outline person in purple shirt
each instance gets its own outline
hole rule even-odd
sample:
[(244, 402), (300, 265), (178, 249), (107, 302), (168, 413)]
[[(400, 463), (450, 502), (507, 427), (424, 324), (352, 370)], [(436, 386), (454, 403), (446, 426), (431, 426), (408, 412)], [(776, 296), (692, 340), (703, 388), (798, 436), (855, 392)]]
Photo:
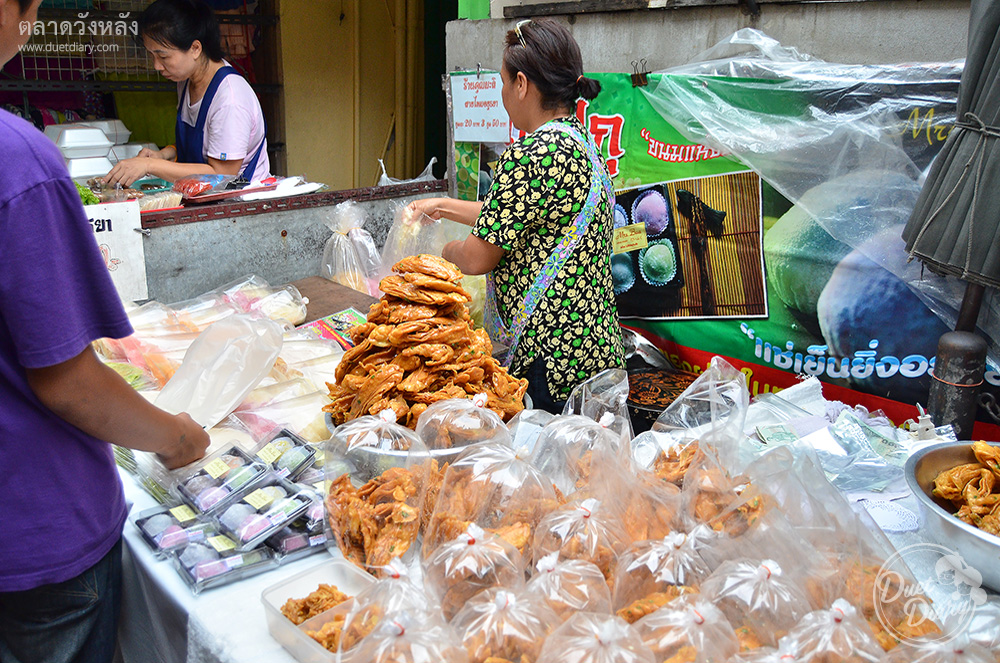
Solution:
[[(23, 663), (109, 662), (113, 659), (121, 590), (121, 533), (127, 510), (110, 443), (157, 453), (168, 467), (180, 467), (201, 457), (210, 442), (207, 433), (186, 414), (171, 415), (151, 405), (93, 353), (91, 342), (102, 337), (121, 338), (133, 332), (58, 149), (29, 123), (0, 110), (0, 151), (4, 166), (0, 184), (0, 661)], [(12, 58), (31, 33), (20, 26), (35, 21), (40, 0), (0, 0), (0, 67)]]

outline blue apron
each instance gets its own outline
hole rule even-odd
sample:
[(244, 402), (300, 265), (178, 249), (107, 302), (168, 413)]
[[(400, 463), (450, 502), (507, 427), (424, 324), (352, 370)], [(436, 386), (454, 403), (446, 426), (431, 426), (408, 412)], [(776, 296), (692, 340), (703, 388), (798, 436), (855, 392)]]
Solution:
[[(186, 100), (189, 82), (185, 82), (178, 107), (175, 129), (177, 163), (190, 163), (207, 164), (203, 153), (204, 139), (204, 129), (209, 109), (219, 86), (224, 78), (229, 75), (240, 75), (232, 66), (224, 66), (216, 72), (202, 99), (196, 123), (193, 127), (182, 120), (182, 107)], [(253, 177), (264, 144), (263, 140), (248, 164), (240, 171), (240, 175), (248, 173), (248, 179)]]

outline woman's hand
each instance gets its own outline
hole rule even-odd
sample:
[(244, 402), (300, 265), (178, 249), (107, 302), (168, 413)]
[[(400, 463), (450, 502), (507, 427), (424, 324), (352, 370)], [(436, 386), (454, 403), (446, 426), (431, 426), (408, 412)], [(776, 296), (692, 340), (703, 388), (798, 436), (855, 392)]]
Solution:
[(145, 147), (140, 150), (136, 158), (147, 158), (166, 159), (161, 150), (155, 150)]
[(147, 157), (138, 156), (133, 158), (123, 160), (118, 162), (113, 168), (104, 178), (105, 186), (112, 187), (119, 183), (126, 188), (130, 186), (137, 180), (145, 176), (149, 173), (151, 158)]
[(426, 224), (442, 219), (446, 219), (470, 226), (474, 225), (482, 207), (482, 202), (476, 201), (464, 201), (446, 197), (416, 199), (407, 205), (403, 221), (411, 223), (421, 221)]
[(425, 224), (428, 224), (442, 218), (443, 205), (449, 200), (446, 198), (425, 198), (414, 200), (408, 204), (405, 211), (404, 221), (412, 223), (419, 221)]

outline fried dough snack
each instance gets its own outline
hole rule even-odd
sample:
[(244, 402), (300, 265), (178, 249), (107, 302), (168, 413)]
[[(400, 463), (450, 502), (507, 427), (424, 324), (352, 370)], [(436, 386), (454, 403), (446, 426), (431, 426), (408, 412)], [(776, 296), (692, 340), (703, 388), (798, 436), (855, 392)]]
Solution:
[[(443, 475), (434, 459), (412, 471), (401, 468), (390, 468), (358, 489), (353, 486), (347, 473), (332, 482), (326, 500), (327, 511), (332, 532), (344, 557), (363, 568), (378, 568), (403, 555), (415, 541), (423, 523), (429, 518), (429, 511), (438, 491)], [(419, 495), (425, 481), (427, 492), (423, 511), (412, 506), (413, 497)]]
[(480, 393), (487, 394), (487, 406), (506, 422), (523, 409), (523, 398), (528, 386), (527, 379), (513, 379), (492, 355), (492, 343), (484, 330), (472, 329), (467, 304), (471, 299), (458, 282), (463, 276), (456, 266), (438, 257), (424, 254), (401, 259), (392, 269), (396, 273), (384, 278), (379, 286), (386, 295), (371, 307), (366, 322), (351, 329), (349, 333), (355, 346), (345, 353), (335, 373), (336, 383), (327, 385), (331, 402), (323, 408), (337, 425), (358, 417), (391, 409), (400, 423), (414, 430), (419, 416), (431, 403), (447, 399), (468, 398)]
[(301, 624), (308, 619), (339, 605), (350, 598), (335, 586), (324, 584), (320, 584), (317, 589), (304, 598), (300, 599), (290, 599), (282, 606), (281, 611), (284, 616), (297, 625)]
[(950, 501), (957, 509), (955, 516), (961, 520), (995, 536), (1000, 536), (1000, 448), (981, 441), (973, 442), (972, 449), (978, 462), (964, 464), (942, 472), (934, 480), (933, 496)]
[(331, 621), (326, 623), (317, 631), (306, 631), (306, 635), (312, 638), (329, 651), (333, 652), (346, 651), (352, 648), (374, 630), (381, 618), (381, 612), (374, 607), (365, 614), (363, 619), (354, 619), (349, 627), (345, 630), (346, 621), (350, 613), (346, 612), (335, 615)]
[(683, 585), (671, 585), (661, 592), (656, 592), (635, 601), (631, 604), (618, 610), (616, 614), (630, 624), (634, 623), (643, 617), (654, 612), (682, 595), (699, 592), (696, 588)]

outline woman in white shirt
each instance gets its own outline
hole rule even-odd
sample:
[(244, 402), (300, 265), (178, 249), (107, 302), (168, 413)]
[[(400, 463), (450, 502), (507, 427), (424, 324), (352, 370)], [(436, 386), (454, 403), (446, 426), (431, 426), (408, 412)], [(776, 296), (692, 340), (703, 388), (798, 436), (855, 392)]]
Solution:
[(269, 169), (264, 118), (257, 97), (245, 79), (223, 59), (219, 27), (215, 14), (202, 0), (155, 0), (140, 16), (140, 34), (146, 49), (152, 55), (155, 69), (168, 79), (178, 83), (179, 100), (176, 124), (176, 144), (160, 150), (143, 149), (136, 158), (119, 161), (105, 178), (106, 185), (129, 186), (136, 180), (150, 174), (172, 182), (187, 175), (202, 174), (241, 175), (249, 181), (259, 181), (269, 176)]

